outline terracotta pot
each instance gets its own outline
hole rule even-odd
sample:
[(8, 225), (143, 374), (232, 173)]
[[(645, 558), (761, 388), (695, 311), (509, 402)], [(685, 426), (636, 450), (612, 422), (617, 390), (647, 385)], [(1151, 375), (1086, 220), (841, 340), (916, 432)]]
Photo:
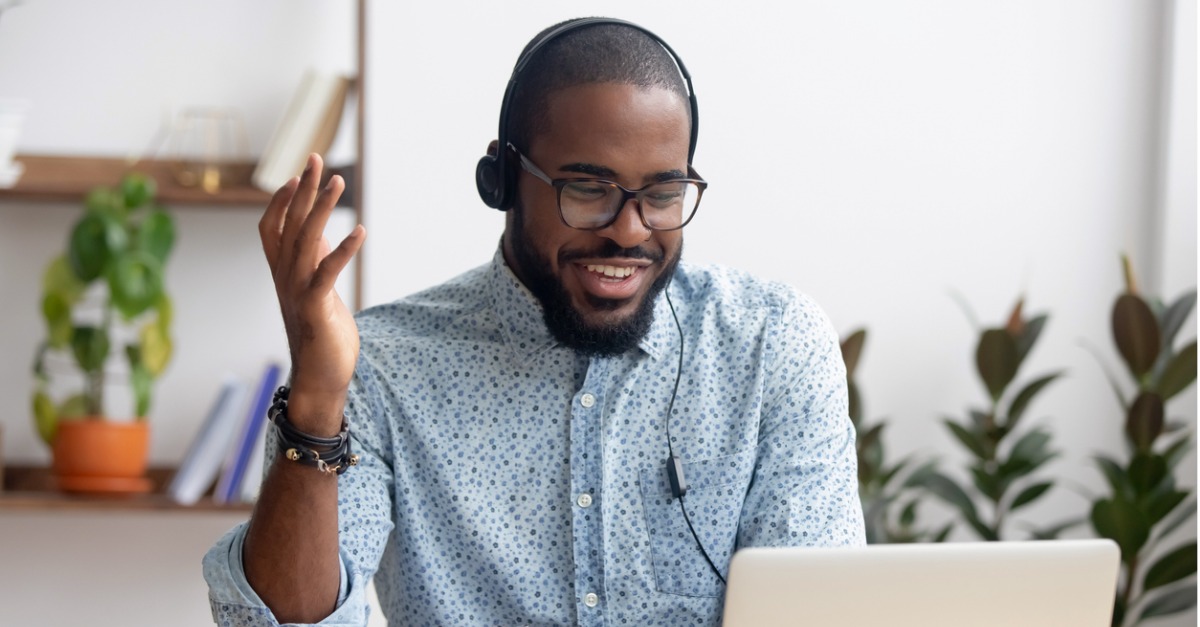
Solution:
[(53, 446), (53, 463), (54, 473), (61, 489), (71, 492), (112, 493), (135, 493), (149, 490), (151, 483), (145, 476), (149, 444), (149, 428), (145, 422), (117, 422), (94, 418), (61, 421)]

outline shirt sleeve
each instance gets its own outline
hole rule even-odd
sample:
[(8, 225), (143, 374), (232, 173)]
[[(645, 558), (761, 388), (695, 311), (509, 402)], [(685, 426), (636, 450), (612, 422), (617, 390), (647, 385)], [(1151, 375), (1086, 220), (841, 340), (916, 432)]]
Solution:
[(820, 308), (809, 298), (791, 292), (766, 329), (764, 405), (759, 430), (758, 454), (750, 487), (742, 507), (737, 546), (860, 546), (866, 544), (863, 517), (858, 491), (855, 429), (849, 418), (846, 376), (837, 334)]
[[(351, 426), (352, 451), (360, 456), (359, 464), (349, 469), (338, 478), (340, 583), (337, 608), (317, 625), (336, 627), (364, 626), (367, 622), (369, 607), (366, 594), (367, 585), (377, 569), (388, 537), (394, 525), (391, 516), (392, 471), (388, 458), (380, 453), (390, 432), (383, 424), (385, 415), (368, 390), (374, 380), (360, 367), (351, 386), (345, 413)], [(208, 551), (203, 560), (204, 577), (209, 587), (209, 599), (215, 623), (222, 627), (274, 627), (280, 624), (248, 583), (243, 570), (242, 547), (248, 523), (242, 523), (227, 533)], [(272, 462), (277, 445), (271, 428), (266, 439), (268, 465)]]

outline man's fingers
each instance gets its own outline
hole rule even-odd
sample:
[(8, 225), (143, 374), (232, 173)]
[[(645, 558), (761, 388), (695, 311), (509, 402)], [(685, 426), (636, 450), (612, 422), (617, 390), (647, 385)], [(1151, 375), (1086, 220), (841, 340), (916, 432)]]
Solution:
[(273, 276), (277, 268), (281, 241), (281, 237), (284, 214), (293, 195), (299, 178), (294, 176), (276, 191), (269, 202), (259, 223), (259, 231), (263, 249)]
[(343, 178), (336, 175), (331, 177), (325, 188), (321, 191), (299, 232), (296, 237), (296, 249), (294, 253), (296, 263), (302, 267), (313, 268), (318, 264), (328, 251), (318, 246), (324, 238), (324, 231), (329, 218), (345, 186)]
[(286, 260), (284, 263), (290, 263), (295, 255), (294, 247), (298, 245), (296, 239), (298, 234), (311, 210), (315, 199), (318, 193), (318, 186), (322, 169), (322, 162), (320, 156), (315, 154), (310, 154), (306, 162), (306, 168), (300, 178), (299, 182), (285, 213), (281, 237), (280, 258)]
[(361, 247), (366, 237), (365, 227), (360, 224), (356, 226), (336, 248), (321, 261), (313, 276), (312, 283), (312, 289), (317, 293), (323, 293), (333, 289), (336, 280), (341, 272)]

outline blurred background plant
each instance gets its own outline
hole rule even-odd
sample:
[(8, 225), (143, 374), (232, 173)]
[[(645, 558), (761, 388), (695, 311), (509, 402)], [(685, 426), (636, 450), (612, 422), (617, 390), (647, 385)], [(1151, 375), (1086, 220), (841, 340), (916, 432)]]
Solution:
[[(1171, 548), (1162, 547), (1172, 533), (1194, 517), (1197, 504), (1191, 490), (1177, 485), (1175, 471), (1191, 448), (1191, 431), (1187, 425), (1166, 419), (1165, 403), (1193, 384), (1197, 375), (1197, 345), (1195, 340), (1180, 349), (1174, 348), (1175, 339), (1196, 304), (1195, 288), (1168, 305), (1156, 298), (1139, 294), (1129, 259), (1122, 257), (1126, 288), (1113, 305), (1111, 317), (1114, 342), (1133, 382), (1122, 384), (1096, 355), (1124, 413), (1124, 437), (1129, 455), (1123, 462), (1100, 453), (1094, 459), (1107, 481), (1109, 493), (1094, 500), (1089, 518), (1096, 535), (1114, 540), (1121, 549), (1122, 561), (1112, 625), (1138, 625), (1147, 619), (1177, 613), (1196, 607), (1196, 542), (1193, 538)], [(1128, 396), (1122, 389), (1134, 388)]]
[(917, 525), (918, 505), (924, 493), (917, 487), (934, 468), (935, 462), (931, 461), (917, 465), (911, 455), (889, 466), (886, 461), (885, 448), (881, 437), (886, 424), (883, 420), (868, 425), (863, 419), (863, 404), (861, 394), (854, 377), (865, 343), (867, 334), (865, 329), (856, 329), (841, 342), (841, 350), (846, 367), (849, 402), (849, 415), (856, 428), (859, 486), (864, 513), (867, 541), (871, 544), (886, 543), (943, 542), (953, 527), (953, 522), (936, 531), (923, 530)]
[[(943, 423), (973, 459), (968, 465), (972, 483), (964, 486), (941, 472), (931, 471), (921, 478), (921, 484), (954, 508), (958, 517), (984, 541), (1003, 540), (1005, 527), (1014, 512), (1039, 500), (1053, 487), (1053, 481), (1036, 479), (1032, 474), (1058, 454), (1050, 448), (1051, 434), (1044, 426), (1018, 432), (1018, 427), (1035, 397), (1063, 373), (1055, 372), (1038, 377), (1010, 395), (1012, 385), (1021, 366), (1032, 350), (1047, 321), (1047, 315), (1041, 314), (1027, 319), (1023, 313), (1023, 299), (1019, 299), (1003, 328), (983, 329), (975, 351), (976, 369), (988, 394), (987, 407), (968, 409), (968, 417), (959, 421), (947, 416)], [(1046, 528), (1032, 530), (1032, 539), (1052, 539), (1079, 521), (1068, 521)]]
[[(39, 347), (33, 368), (37, 380), (32, 405), (39, 435), (51, 446), (61, 420), (86, 417), (101, 418), (105, 415), (104, 395), (110, 355), (122, 351), (128, 365), (128, 378), (134, 401), (134, 418), (143, 420), (149, 411), (153, 381), (164, 371), (173, 350), (169, 333), (172, 314), (171, 302), (163, 286), (164, 267), (175, 241), (175, 223), (165, 209), (154, 202), (155, 181), (137, 173), (125, 176), (118, 189), (98, 187), (86, 197), (84, 215), (71, 227), (66, 253), (51, 260), (43, 275), (42, 312), (49, 334)], [(55, 403), (49, 391), (52, 373), (47, 360), (56, 356), (71, 360), (85, 379), (81, 391)]]

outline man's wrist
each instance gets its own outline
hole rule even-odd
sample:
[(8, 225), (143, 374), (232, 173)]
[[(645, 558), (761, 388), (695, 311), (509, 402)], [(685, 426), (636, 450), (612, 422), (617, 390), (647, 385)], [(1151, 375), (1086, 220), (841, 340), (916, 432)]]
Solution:
[(288, 420), (298, 429), (319, 437), (333, 437), (341, 431), (346, 397), (345, 391), (339, 395), (317, 394), (306, 393), (293, 387), (288, 395)]

